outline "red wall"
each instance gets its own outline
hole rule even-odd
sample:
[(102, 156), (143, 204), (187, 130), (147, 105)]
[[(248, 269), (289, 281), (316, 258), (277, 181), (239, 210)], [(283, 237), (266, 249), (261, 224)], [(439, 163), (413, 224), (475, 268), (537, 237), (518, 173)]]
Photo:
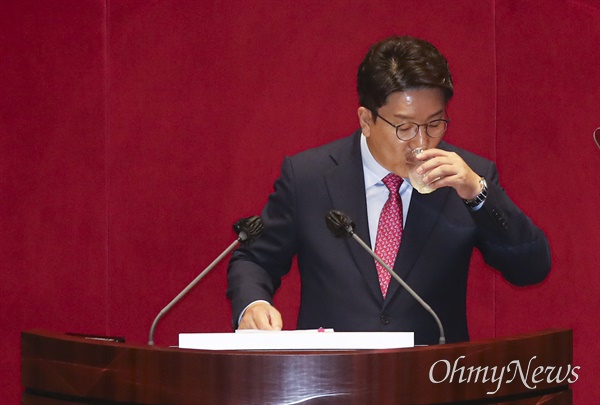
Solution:
[[(598, 209), (600, 153), (593, 144), (592, 131), (600, 125), (597, 96), (600, 92), (600, 13), (596, 0), (547, 0), (543, 9), (517, 0), (475, 1), (310, 1), (294, 2), (98, 0), (4, 0), (0, 6), (0, 344), (0, 396), (15, 404), (19, 397), (19, 331), (30, 328), (123, 335), (131, 342), (145, 342), (151, 322), (160, 309), (235, 239), (230, 226), (239, 217), (260, 213), (284, 156), (346, 135), (357, 128), (355, 84), (356, 67), (371, 43), (393, 33), (421, 36), (435, 43), (449, 58), (457, 91), (450, 107), (452, 125), (447, 140), (497, 161), (508, 194), (546, 231), (553, 247), (554, 268), (549, 278), (539, 286), (515, 289), (475, 258), (470, 280), (469, 315), (472, 338), (484, 338), (554, 327), (574, 329), (576, 364), (581, 366), (580, 379), (573, 385), (576, 403), (590, 403), (600, 395), (596, 380), (600, 350), (597, 346), (600, 275), (600, 215)], [(226, 263), (222, 263), (157, 327), (157, 344), (175, 344), (180, 331), (230, 331), (230, 316), (225, 294)], [(294, 328), (298, 297), (297, 274), (292, 273), (276, 298), (287, 328)]]

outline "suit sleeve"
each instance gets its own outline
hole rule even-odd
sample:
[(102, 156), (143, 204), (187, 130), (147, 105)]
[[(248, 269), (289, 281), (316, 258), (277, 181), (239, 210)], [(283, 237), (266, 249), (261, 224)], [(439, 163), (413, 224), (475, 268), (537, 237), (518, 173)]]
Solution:
[(480, 210), (471, 212), (477, 226), (477, 248), (481, 251), (486, 263), (499, 270), (505, 279), (514, 285), (523, 286), (541, 282), (548, 275), (551, 265), (551, 258), (549, 245), (546, 237), (542, 231), (513, 203), (499, 183), (497, 170), (494, 162), (490, 162), (484, 173), (479, 173), (485, 177), (488, 184), (488, 196)]
[(261, 237), (250, 245), (241, 247), (234, 252), (230, 261), (228, 271), (228, 286), (227, 295), (231, 302), (234, 329), (236, 329), (240, 313), (248, 305), (257, 300), (263, 300), (273, 304), (273, 296), (281, 283), (281, 277), (289, 272), (293, 257), (296, 252), (297, 239), (294, 180), (292, 164), (290, 158), (285, 158), (281, 170), (281, 174), (274, 186), (274, 192), (270, 195), (267, 203), (261, 215), (264, 223), (264, 231)]

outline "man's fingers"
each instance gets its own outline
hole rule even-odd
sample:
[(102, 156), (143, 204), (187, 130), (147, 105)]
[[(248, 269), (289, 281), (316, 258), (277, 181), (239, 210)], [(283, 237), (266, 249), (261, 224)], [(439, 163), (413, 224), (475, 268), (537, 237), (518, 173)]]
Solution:
[(275, 330), (281, 330), (282, 328), (282, 319), (281, 315), (278, 310), (271, 306), (269, 310), (269, 316), (270, 324), (274, 331)]

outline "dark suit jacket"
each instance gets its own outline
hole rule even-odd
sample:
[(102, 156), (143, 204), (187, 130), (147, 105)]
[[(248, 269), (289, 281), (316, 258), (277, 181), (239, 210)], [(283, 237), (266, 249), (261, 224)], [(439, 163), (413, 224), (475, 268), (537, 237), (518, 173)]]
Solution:
[[(385, 300), (381, 294), (374, 260), (352, 239), (336, 239), (327, 228), (324, 218), (331, 209), (343, 211), (356, 222), (356, 234), (373, 247), (369, 236), (363, 170), (360, 149), (360, 130), (351, 136), (298, 154), (284, 160), (279, 178), (262, 214), (266, 230), (261, 238), (249, 246), (238, 249), (232, 256), (228, 273), (228, 295), (232, 304), (234, 327), (241, 312), (252, 301), (262, 299), (270, 302), (280, 283), (280, 278), (289, 271), (293, 256), (297, 255), (302, 284), (298, 329), (326, 327), (341, 331), (415, 331), (415, 344), (432, 344), (438, 341), (439, 331), (433, 318), (393, 278)], [(473, 247), (479, 249), (487, 263), (500, 271), (508, 281), (517, 285), (534, 284), (544, 279), (550, 268), (550, 250), (545, 236), (512, 202), (498, 183), (498, 176), (494, 163), (443, 142), (439, 148), (457, 152), (475, 172), (485, 177), (489, 188), (487, 200), (480, 210), (472, 213), (452, 188), (443, 188), (425, 196), (413, 191), (400, 249), (393, 269), (435, 310), (444, 326), (448, 343), (469, 340), (466, 315), (466, 291), (468, 270)]]

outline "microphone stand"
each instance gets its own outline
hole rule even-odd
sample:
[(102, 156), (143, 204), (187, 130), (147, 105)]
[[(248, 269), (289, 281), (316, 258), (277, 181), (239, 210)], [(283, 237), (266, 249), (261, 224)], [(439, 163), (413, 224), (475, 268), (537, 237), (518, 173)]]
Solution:
[(443, 326), (438, 316), (428, 304), (407, 284), (377, 255), (373, 251), (364, 241), (353, 232), (351, 234), (352, 238), (356, 240), (378, 263), (382, 265), (395, 280), (417, 300), (426, 311), (430, 313), (436, 322), (440, 331), (439, 344), (445, 344), (446, 342), (444, 330)]
[(446, 342), (444, 329), (440, 319), (430, 306), (381, 259), (354, 231), (355, 224), (352, 221), (345, 213), (332, 209), (326, 217), (326, 224), (335, 237), (341, 237), (350, 235), (354, 239), (379, 263), (383, 266), (386, 270), (425, 310), (431, 314), (438, 326), (440, 335), (439, 340), (439, 344), (445, 344)]
[(155, 329), (160, 319), (183, 297), (207, 274), (228, 254), (238, 245), (239, 241), (240, 240), (236, 240), (226, 249), (207, 267), (182, 291), (166, 306), (162, 309), (156, 318), (155, 318), (150, 330), (149, 337), (148, 345), (152, 346), (154, 343), (153, 338)]
[(250, 242), (259, 237), (263, 229), (262, 221), (260, 217), (255, 216), (246, 218), (240, 220), (234, 224), (234, 229), (238, 234), (238, 238), (230, 245), (185, 288), (167, 305), (161, 310), (153, 322), (149, 334), (148, 346), (154, 345), (154, 331), (160, 319), (178, 302), (207, 274), (227, 255), (240, 243)]

